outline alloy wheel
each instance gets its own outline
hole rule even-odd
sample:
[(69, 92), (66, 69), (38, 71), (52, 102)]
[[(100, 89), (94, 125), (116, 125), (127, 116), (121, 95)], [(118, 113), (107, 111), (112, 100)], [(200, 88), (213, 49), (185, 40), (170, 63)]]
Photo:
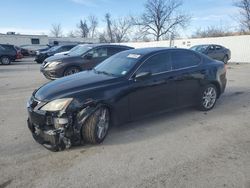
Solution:
[(204, 107), (204, 108), (209, 109), (211, 109), (214, 105), (216, 101), (217, 97), (217, 93), (215, 88), (211, 87), (208, 87), (204, 92), (203, 94), (202, 103)]
[(110, 120), (109, 113), (108, 109), (104, 108), (100, 108), (102, 109), (99, 109), (98, 117), (97, 130), (97, 135), (98, 139), (102, 140), (106, 135), (108, 131)]
[(8, 57), (4, 57), (1, 59), (1, 63), (5, 65), (9, 65), (10, 63), (10, 59)]

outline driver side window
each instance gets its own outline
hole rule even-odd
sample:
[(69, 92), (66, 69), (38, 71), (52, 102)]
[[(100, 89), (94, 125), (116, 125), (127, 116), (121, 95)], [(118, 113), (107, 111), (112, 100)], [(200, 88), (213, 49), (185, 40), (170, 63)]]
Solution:
[(163, 53), (157, 54), (151, 57), (147, 60), (144, 63), (139, 69), (136, 74), (144, 72), (149, 72), (153, 74), (162, 73), (162, 72), (171, 71), (172, 68), (170, 58), (170, 53), (168, 52)]
[(94, 57), (92, 58), (98, 58), (107, 57), (108, 56), (107, 52), (107, 48), (99, 48), (97, 49), (92, 50), (88, 53), (90, 54)]

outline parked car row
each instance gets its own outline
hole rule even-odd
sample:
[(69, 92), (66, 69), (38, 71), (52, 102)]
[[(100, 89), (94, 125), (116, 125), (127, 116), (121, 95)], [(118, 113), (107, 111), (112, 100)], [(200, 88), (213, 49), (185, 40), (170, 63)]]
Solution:
[(49, 45), (23, 45), (21, 46), (20, 46), (23, 51), (24, 54), (23, 55), (25, 54), (25, 56), (34, 56), (38, 53), (36, 52), (43, 51), (47, 50), (53, 46)]
[(44, 48), (47, 50), (52, 47), (48, 45), (24, 45), (19, 47), (14, 45), (8, 44), (0, 44), (0, 63), (3, 64), (7, 65), (11, 64), (11, 62), (15, 61), (18, 59), (20, 59), (26, 56), (31, 56), (35, 55), (36, 51), (44, 50)]
[[(34, 139), (43, 146), (53, 151), (59, 151), (72, 146), (84, 143), (97, 144), (101, 143), (106, 137), (111, 126), (136, 120), (147, 116), (182, 107), (193, 106), (197, 106), (199, 110), (206, 111), (211, 110), (215, 105), (218, 98), (223, 94), (227, 83), (225, 64), (222, 62), (214, 60), (203, 54), (192, 50), (172, 48), (155, 48), (133, 49), (131, 47), (114, 45), (98, 44), (80, 45), (72, 51), (46, 59), (41, 67), (41, 72), (50, 79), (60, 78), (51, 82), (34, 91), (27, 105), (28, 115), (28, 126)], [(73, 67), (68, 72), (64, 72), (72, 65)], [(73, 74), (80, 71), (84, 71), (79, 73)], [(67, 76), (63, 78), (58, 77)]]
[(35, 59), (35, 61), (39, 64), (43, 63), (43, 62), (45, 59), (54, 55), (57, 53), (68, 51), (75, 47), (77, 45), (56, 45), (58, 46), (54, 46), (46, 50), (41, 51), (37, 52)]
[(85, 45), (79, 45), (68, 52), (60, 55), (56, 55), (46, 59), (43, 63), (40, 70), (44, 75), (46, 78), (51, 79), (56, 79), (61, 77), (66, 76), (80, 72), (80, 71), (89, 70), (103, 61), (109, 57), (110, 57), (115, 54), (125, 50), (133, 49), (133, 48), (126, 46), (102, 44), (89, 44)]

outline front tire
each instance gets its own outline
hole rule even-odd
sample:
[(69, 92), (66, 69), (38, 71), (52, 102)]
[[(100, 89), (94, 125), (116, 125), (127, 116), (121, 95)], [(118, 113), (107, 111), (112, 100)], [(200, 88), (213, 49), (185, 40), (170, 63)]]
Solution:
[(110, 114), (109, 110), (105, 107), (100, 107), (89, 117), (85, 123), (82, 128), (82, 134), (83, 140), (91, 144), (99, 144), (103, 142), (107, 135), (110, 125)]
[(9, 57), (5, 56), (3, 56), (3, 58), (2, 56), (0, 60), (1, 64), (6, 65), (12, 64), (11, 63), (11, 59)]
[(208, 111), (214, 108), (215, 105), (217, 101), (218, 96), (218, 92), (216, 87), (214, 86), (216, 85), (210, 84), (205, 86), (204, 86), (201, 90), (199, 98), (199, 102), (198, 106), (199, 110), (204, 111)]

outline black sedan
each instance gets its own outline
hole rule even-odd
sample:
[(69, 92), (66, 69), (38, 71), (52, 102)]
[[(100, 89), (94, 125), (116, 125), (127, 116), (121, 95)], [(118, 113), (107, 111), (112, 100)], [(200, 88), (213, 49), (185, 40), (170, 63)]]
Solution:
[(213, 44), (209, 44), (207, 45), (197, 45), (190, 48), (190, 49), (195, 51), (198, 52), (202, 53), (208, 56), (213, 59), (221, 61), (223, 61), (226, 65), (228, 62), (231, 58), (231, 51), (228, 49), (220, 45)]
[(54, 46), (45, 51), (39, 52), (41, 53), (36, 54), (35, 61), (39, 64), (43, 63), (43, 61), (47, 58), (52, 56), (57, 53), (68, 51), (72, 49), (72, 48), (76, 46), (77, 45), (57, 45), (59, 46)]
[(148, 48), (124, 51), (109, 58), (90, 71), (86, 71), (56, 80), (45, 85), (34, 92), (31, 98), (28, 102), (27, 107), (29, 116), (28, 121), (28, 126), (35, 140), (47, 148), (53, 151), (62, 150), (76, 144), (84, 143), (99, 144), (105, 139), (111, 124), (121, 124), (157, 113), (167, 111), (181, 107), (191, 106), (196, 105), (201, 111), (207, 111), (213, 108), (217, 100), (225, 90), (226, 84), (226, 71), (224, 63), (213, 60), (199, 53), (185, 49)]
[(62, 77), (71, 75), (79, 72), (82, 71), (91, 69), (109, 57), (115, 54), (125, 50), (133, 49), (133, 48), (126, 46), (119, 45), (103, 44), (82, 44), (84, 45), (79, 45), (75, 47), (70, 51), (67, 54), (57, 55), (47, 58), (41, 66), (40, 70), (46, 78), (53, 80)]

